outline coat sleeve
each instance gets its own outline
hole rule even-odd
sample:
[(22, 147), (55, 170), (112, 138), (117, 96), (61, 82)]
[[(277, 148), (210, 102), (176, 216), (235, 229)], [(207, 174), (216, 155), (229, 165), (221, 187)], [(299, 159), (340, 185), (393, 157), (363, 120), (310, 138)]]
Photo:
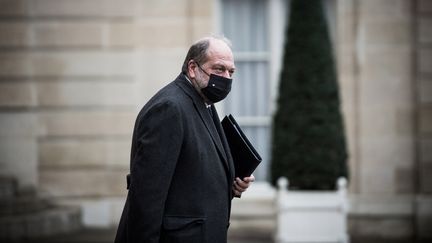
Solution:
[(131, 171), (130, 204), (128, 219), (128, 228), (127, 232), (128, 242), (135, 242), (139, 243), (150, 242), (159, 242), (165, 202), (179, 155), (182, 144), (183, 136), (183, 128), (179, 108), (173, 102), (166, 102), (164, 103), (155, 105), (140, 117), (136, 125), (139, 126), (135, 131), (134, 137), (136, 137), (137, 148), (132, 156)]

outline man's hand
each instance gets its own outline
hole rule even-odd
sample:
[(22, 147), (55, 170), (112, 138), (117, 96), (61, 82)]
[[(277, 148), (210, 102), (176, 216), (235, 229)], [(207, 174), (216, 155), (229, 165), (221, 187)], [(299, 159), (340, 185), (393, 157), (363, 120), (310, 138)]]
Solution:
[(252, 174), (250, 177), (246, 177), (242, 180), (238, 177), (237, 176), (233, 184), (233, 188), (234, 196), (237, 197), (241, 197), (241, 194), (245, 191), (246, 191), (249, 186), (251, 185), (251, 183), (255, 181), (255, 178)]

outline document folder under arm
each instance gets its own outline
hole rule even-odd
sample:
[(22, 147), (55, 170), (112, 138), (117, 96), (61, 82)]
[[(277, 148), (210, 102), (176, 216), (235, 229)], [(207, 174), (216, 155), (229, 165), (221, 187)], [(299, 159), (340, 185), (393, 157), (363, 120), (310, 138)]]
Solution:
[(262, 161), (261, 157), (252, 145), (244, 134), (240, 127), (237, 123), (232, 115), (227, 115), (229, 116), (225, 116), (221, 123), (223, 128), (230, 148), (231, 154), (233, 158), (235, 167), (235, 176), (241, 179), (245, 177), (249, 177), (260, 163)]

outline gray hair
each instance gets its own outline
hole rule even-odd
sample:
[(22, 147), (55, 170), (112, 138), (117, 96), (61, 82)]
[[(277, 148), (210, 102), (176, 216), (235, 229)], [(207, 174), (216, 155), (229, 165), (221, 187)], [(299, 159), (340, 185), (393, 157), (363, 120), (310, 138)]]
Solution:
[(231, 49), (231, 41), (225, 37), (224, 36), (220, 36), (212, 35), (213, 36), (203, 38), (194, 43), (190, 48), (187, 54), (182, 67), (182, 73), (186, 75), (187, 73), (189, 60), (194, 60), (197, 64), (202, 64), (206, 62), (208, 58), (207, 53), (208, 50), (210, 45), (210, 41), (217, 40), (219, 40), (225, 42)]

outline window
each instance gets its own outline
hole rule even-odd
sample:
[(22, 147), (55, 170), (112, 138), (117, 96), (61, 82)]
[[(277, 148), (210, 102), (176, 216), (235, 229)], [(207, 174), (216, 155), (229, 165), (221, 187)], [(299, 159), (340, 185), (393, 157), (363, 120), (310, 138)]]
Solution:
[(259, 168), (255, 171), (254, 176), (259, 180), (266, 180), (268, 171), (270, 135), (271, 90), (270, 71), (270, 58), (268, 5), (268, 1), (258, 0), (222, 0), (221, 22), (222, 32), (232, 41), (236, 67), (236, 71), (233, 82), (231, 93), (225, 101), (223, 105), (223, 109), (226, 114), (233, 114), (252, 143), (262, 156), (263, 161)]
[[(271, 142), (271, 116), (275, 106), (281, 61), (283, 53), (283, 47), (286, 16), (289, 12), (289, 0), (219, 0), (220, 31), (232, 41), (236, 68), (231, 93), (225, 100), (220, 108), (226, 114), (233, 114), (245, 133), (262, 157), (263, 161), (254, 174), (258, 181), (264, 181), (269, 179), (269, 170)], [(327, 14), (331, 35), (335, 40), (335, 0), (324, 0), (324, 6)]]

